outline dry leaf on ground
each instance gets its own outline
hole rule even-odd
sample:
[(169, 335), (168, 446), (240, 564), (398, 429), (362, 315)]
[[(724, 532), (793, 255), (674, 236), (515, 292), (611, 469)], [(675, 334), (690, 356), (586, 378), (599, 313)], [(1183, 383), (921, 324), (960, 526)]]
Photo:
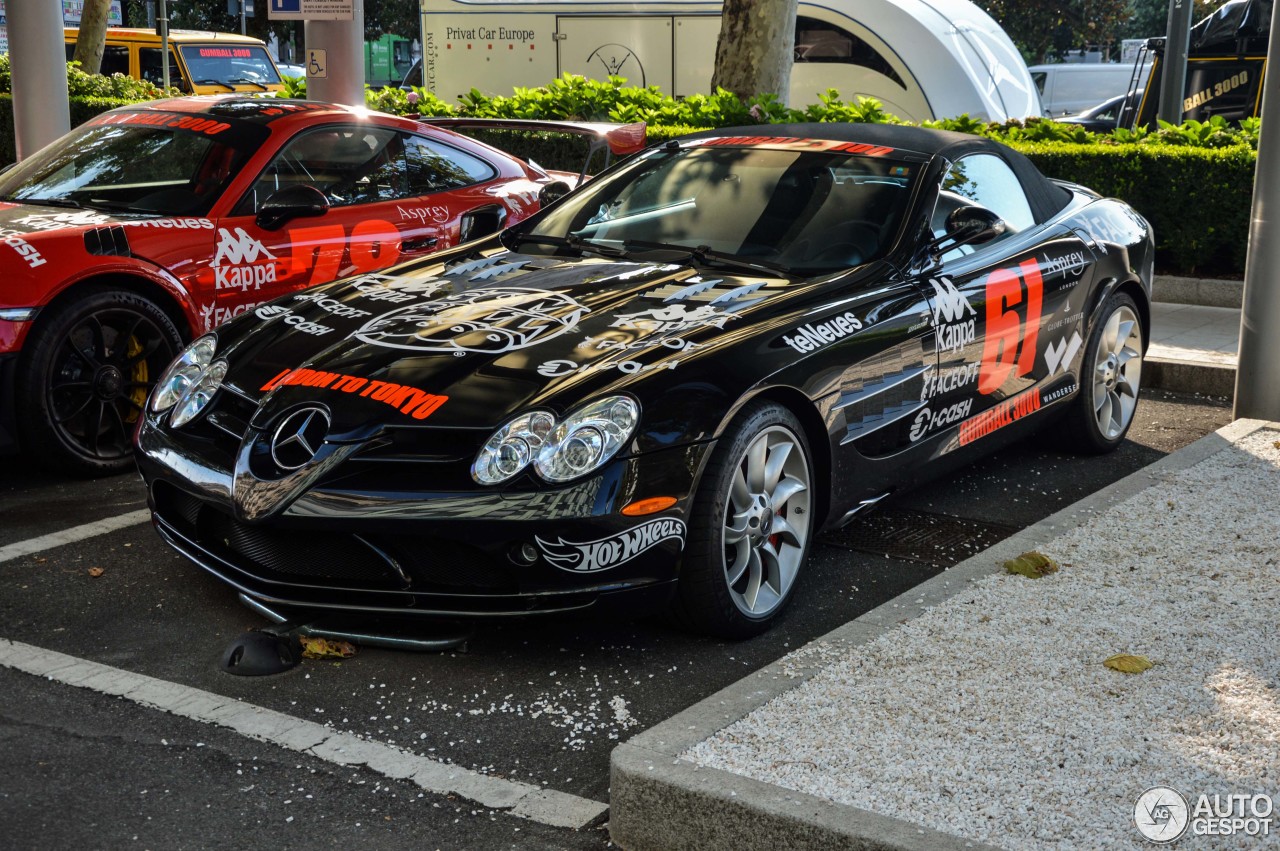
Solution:
[(1035, 551), (1030, 551), (1005, 562), (1004, 567), (1007, 572), (1033, 579), (1037, 579), (1058, 571), (1059, 565), (1047, 556)]
[(1153, 662), (1146, 656), (1120, 653), (1107, 658), (1103, 664), (1107, 667), (1120, 672), (1130, 674), (1141, 673), (1153, 667)]
[(105, 573), (104, 569), (100, 567), (92, 567), (88, 569), (88, 574), (90, 577), (97, 578), (101, 576)]
[(355, 647), (349, 642), (337, 640), (333, 640), (312, 636), (301, 636), (300, 640), (303, 658), (313, 659), (332, 658), (345, 658), (355, 655)]

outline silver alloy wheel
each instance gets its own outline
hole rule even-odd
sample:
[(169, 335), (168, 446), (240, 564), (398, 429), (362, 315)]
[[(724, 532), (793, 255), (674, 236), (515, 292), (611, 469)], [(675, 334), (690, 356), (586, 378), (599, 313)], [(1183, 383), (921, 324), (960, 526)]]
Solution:
[(732, 478), (723, 532), (723, 561), (725, 578), (731, 598), (740, 611), (754, 618), (767, 616), (785, 600), (799, 569), (810, 534), (810, 473), (802, 444), (790, 430), (780, 426), (769, 426), (754, 437), (738, 462)]
[(1097, 426), (1104, 439), (1113, 440), (1125, 432), (1133, 416), (1140, 386), (1142, 363), (1142, 347), (1141, 324), (1132, 309), (1122, 305), (1107, 318), (1095, 357), (1093, 398)]

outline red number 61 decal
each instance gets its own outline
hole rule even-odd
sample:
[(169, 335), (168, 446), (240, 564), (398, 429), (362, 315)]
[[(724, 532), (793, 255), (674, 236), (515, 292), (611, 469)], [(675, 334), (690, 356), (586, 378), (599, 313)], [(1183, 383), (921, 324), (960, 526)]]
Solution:
[[(986, 284), (986, 331), (977, 389), (983, 394), (989, 394), (1000, 388), (1012, 375), (1026, 376), (1034, 367), (1042, 309), (1043, 283), (1038, 263), (1034, 258), (1023, 262), (1015, 269), (1000, 269), (991, 273)], [(1015, 308), (1022, 302), (1024, 288), (1026, 293), (1025, 321)]]

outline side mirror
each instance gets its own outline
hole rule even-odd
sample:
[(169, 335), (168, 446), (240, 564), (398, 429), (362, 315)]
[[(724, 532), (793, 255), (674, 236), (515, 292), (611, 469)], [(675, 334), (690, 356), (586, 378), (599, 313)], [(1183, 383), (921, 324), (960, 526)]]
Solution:
[(1006, 223), (996, 214), (987, 208), (975, 206), (962, 206), (953, 211), (946, 220), (946, 237), (958, 244), (979, 244), (988, 242), (1004, 234), (1007, 228)]
[(277, 191), (267, 198), (260, 207), (255, 217), (256, 224), (266, 230), (276, 230), (295, 218), (322, 216), (330, 207), (329, 201), (321, 191), (311, 185), (296, 185)]
[(556, 180), (544, 185), (539, 194), (540, 208), (544, 208), (570, 193), (573, 189), (564, 181), (560, 180)]

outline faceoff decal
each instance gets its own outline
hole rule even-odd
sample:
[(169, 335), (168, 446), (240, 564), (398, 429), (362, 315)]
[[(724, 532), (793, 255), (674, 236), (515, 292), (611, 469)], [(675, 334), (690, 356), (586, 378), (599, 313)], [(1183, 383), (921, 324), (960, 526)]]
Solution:
[(448, 396), (433, 394), (408, 386), (337, 373), (302, 368), (283, 370), (259, 389), (265, 392), (272, 391), (279, 387), (290, 386), (314, 387), (366, 397), (390, 405), (403, 413), (419, 420), (427, 418), (448, 400)]
[(938, 368), (927, 365), (924, 372), (920, 401), (927, 401), (941, 394), (955, 391), (974, 383), (978, 378), (980, 363), (968, 363)]
[(261, 302), (238, 305), (234, 307), (221, 307), (214, 304), (209, 304), (200, 308), (201, 319), (205, 331), (210, 331), (215, 327), (237, 316), (259, 307)]
[(679, 360), (650, 364), (643, 364), (637, 361), (629, 360), (617, 362), (593, 363), (579, 364), (573, 361), (561, 359), (555, 359), (544, 362), (537, 367), (537, 373), (547, 377), (559, 377), (577, 372), (584, 373), (616, 369), (626, 374), (678, 368)]
[(499, 353), (528, 348), (573, 330), (588, 312), (587, 308), (564, 293), (515, 287), (482, 287), (395, 310), (371, 320), (352, 335), (371, 345), (415, 351), (450, 352), (461, 357), (469, 352)]
[(536, 538), (537, 545), (549, 562), (558, 568), (575, 573), (598, 572), (619, 566), (667, 540), (677, 540), (682, 550), (687, 528), (682, 520), (670, 518), (659, 518), (650, 520), (614, 535), (586, 542), (572, 542), (559, 538), (554, 542)]

